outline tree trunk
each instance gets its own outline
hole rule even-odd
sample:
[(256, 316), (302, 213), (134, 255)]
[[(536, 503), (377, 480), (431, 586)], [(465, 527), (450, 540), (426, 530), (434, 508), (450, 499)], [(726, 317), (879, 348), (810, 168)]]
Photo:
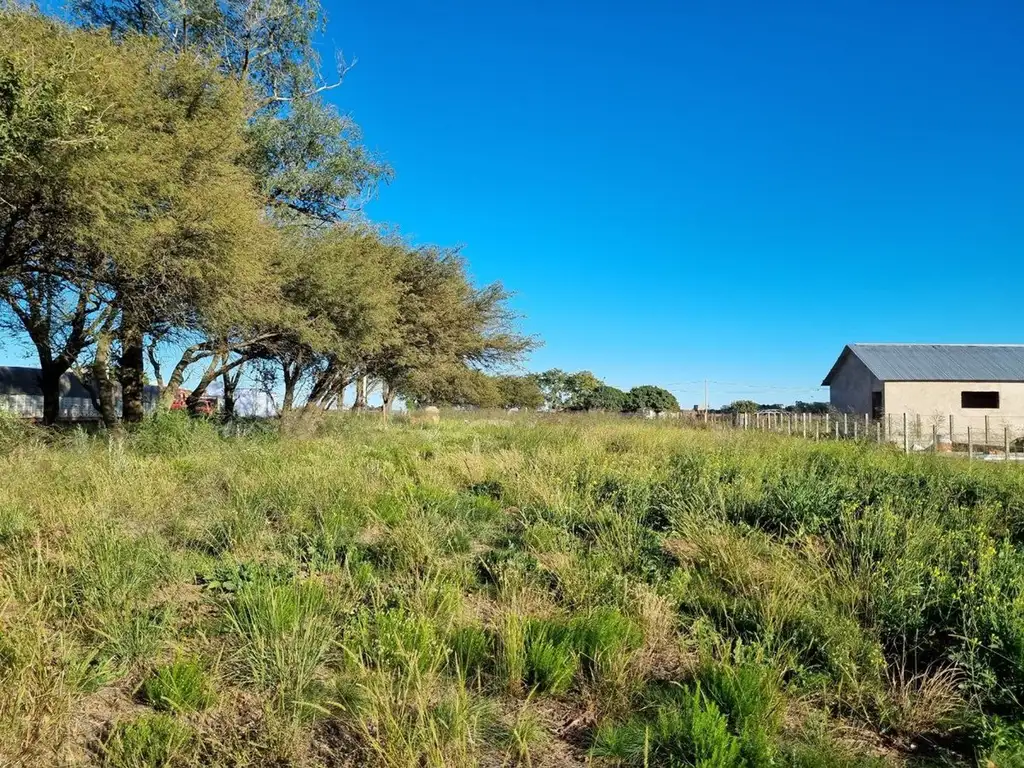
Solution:
[(290, 412), (294, 407), (294, 399), (296, 387), (299, 376), (298, 374), (299, 366), (288, 362), (282, 362), (282, 375), (284, 387), (282, 402), (281, 412), (284, 413)]
[(95, 354), (92, 366), (92, 378), (96, 394), (95, 400), (103, 423), (109, 429), (117, 429), (119, 425), (114, 399), (114, 387), (109, 372), (109, 363), (112, 340), (109, 332), (100, 332), (97, 337)]
[(355, 398), (352, 409), (354, 411), (362, 411), (366, 409), (367, 405), (367, 376), (361, 375), (355, 379)]
[(193, 415), (197, 415), (199, 404), (207, 389), (221, 371), (219, 370), (223, 359), (225, 357), (224, 353), (219, 353), (212, 357), (205, 371), (196, 386), (186, 399), (186, 406), (189, 412)]
[(383, 420), (387, 422), (391, 409), (393, 403), (398, 393), (386, 382), (382, 381), (382, 410)]
[(51, 364), (42, 367), (40, 375), (40, 384), (43, 396), (43, 425), (51, 426), (57, 423), (60, 413), (60, 391), (61, 377), (65, 371), (58, 366)]
[(239, 366), (234, 373), (225, 370), (222, 376), (222, 381), (224, 402), (223, 403), (223, 415), (226, 420), (234, 419), (235, 415), (235, 395), (242, 373), (242, 366)]
[(122, 353), (120, 359), (120, 368), (119, 377), (121, 385), (122, 405), (122, 419), (128, 423), (138, 423), (144, 419), (144, 335), (141, 325), (125, 311), (122, 316), (120, 334)]
[(223, 415), (224, 419), (229, 420), (233, 419), (235, 415), (235, 398), (234, 394), (235, 390), (234, 386), (227, 383), (229, 376), (222, 377), (224, 381), (223, 408)]
[(186, 405), (190, 413), (198, 414), (198, 406), (207, 389), (217, 376), (227, 374), (249, 361), (252, 358), (243, 356), (231, 362), (227, 362), (229, 354), (228, 352), (222, 352), (213, 356), (206, 370), (195, 387), (186, 399)]
[(331, 401), (346, 387), (351, 380), (345, 369), (341, 367), (336, 363), (332, 361), (325, 370), (320, 372), (316, 377), (305, 407), (306, 412), (318, 408), (326, 410)]
[(157, 341), (154, 337), (146, 349), (147, 356), (151, 366), (153, 368), (156, 385), (162, 394), (165, 387), (165, 383), (162, 376), (162, 368), (157, 353)]
[(199, 358), (200, 346), (195, 345), (184, 350), (169, 379), (161, 390), (159, 406), (162, 410), (169, 410), (174, 402), (179, 389), (183, 383), (188, 367)]

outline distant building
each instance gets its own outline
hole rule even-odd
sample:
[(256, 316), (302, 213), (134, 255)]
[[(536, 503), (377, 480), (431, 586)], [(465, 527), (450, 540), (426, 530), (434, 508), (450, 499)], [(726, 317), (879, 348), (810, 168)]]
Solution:
[(948, 416), (953, 416), (958, 429), (971, 425), (980, 428), (988, 421), (992, 427), (1024, 427), (1024, 345), (932, 344), (852, 344), (845, 347), (822, 383), (830, 388), (831, 406), (840, 413), (871, 414), (875, 419), (887, 414), (917, 416), (941, 426), (948, 423)]
[[(37, 368), (10, 366), (2, 366), (0, 370), (0, 409), (13, 413), (24, 418), (43, 419), (43, 394), (41, 384), (41, 370)], [(99, 412), (94, 406), (90, 390), (82, 380), (72, 372), (67, 372), (61, 378), (61, 390), (59, 414), (60, 421), (94, 421), (100, 418)], [(159, 388), (147, 385), (144, 389), (144, 406), (147, 411), (153, 410), (159, 401)], [(119, 387), (116, 387), (115, 406), (119, 412), (121, 405)]]
[[(271, 394), (261, 389), (240, 387), (235, 390), (234, 397), (234, 414), (238, 417), (263, 418), (270, 418), (278, 415), (278, 407)], [(217, 406), (223, 408), (223, 385), (219, 382), (214, 382), (207, 390), (208, 395), (218, 401)]]

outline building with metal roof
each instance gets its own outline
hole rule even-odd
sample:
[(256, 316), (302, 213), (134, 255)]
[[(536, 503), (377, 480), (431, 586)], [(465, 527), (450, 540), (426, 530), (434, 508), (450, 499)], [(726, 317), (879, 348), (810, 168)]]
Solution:
[(822, 383), (830, 388), (830, 401), (834, 409), (842, 413), (871, 414), (875, 419), (887, 414), (907, 415), (916, 422), (951, 423), (990, 430), (994, 427), (1024, 428), (1024, 345), (952, 344), (850, 344), (844, 348)]
[[(25, 418), (38, 419), (43, 418), (43, 393), (41, 383), (41, 371), (37, 368), (12, 366), (0, 366), (0, 409)], [(72, 372), (67, 372), (61, 378), (59, 417), (60, 421), (94, 421), (99, 419), (99, 413), (95, 408), (90, 390), (82, 380)], [(144, 406), (147, 411), (153, 411), (159, 399), (159, 388), (147, 384), (143, 393)], [(115, 407), (120, 409), (120, 388), (115, 383)]]
[[(12, 366), (0, 366), (0, 396), (11, 396), (16, 395), (38, 397), (42, 397), (41, 371), (37, 368)], [(61, 396), (87, 399), (91, 396), (89, 390), (74, 373), (68, 372), (61, 377)]]

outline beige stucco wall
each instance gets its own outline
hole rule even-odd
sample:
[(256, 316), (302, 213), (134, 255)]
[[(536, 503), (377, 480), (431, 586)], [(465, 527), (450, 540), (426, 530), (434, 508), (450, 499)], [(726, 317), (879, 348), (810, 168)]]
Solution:
[(856, 356), (849, 355), (832, 378), (830, 386), (830, 403), (834, 409), (841, 413), (864, 414), (871, 412), (871, 399), (873, 391), (882, 391), (882, 384)]
[[(969, 425), (980, 441), (984, 431), (986, 414), (989, 418), (990, 443), (1001, 444), (1003, 439), (1003, 428), (1008, 427), (1019, 435), (1024, 426), (1024, 382), (884, 382), (884, 403), (886, 415), (892, 415), (894, 432), (897, 424), (902, 424), (902, 414), (907, 412), (909, 422), (915, 425), (919, 414), (925, 435), (930, 438), (933, 422), (941, 434), (949, 433), (949, 415), (954, 416), (954, 431), (962, 437)], [(962, 391), (1000, 391), (1000, 407), (996, 409), (961, 409), (961, 395)]]

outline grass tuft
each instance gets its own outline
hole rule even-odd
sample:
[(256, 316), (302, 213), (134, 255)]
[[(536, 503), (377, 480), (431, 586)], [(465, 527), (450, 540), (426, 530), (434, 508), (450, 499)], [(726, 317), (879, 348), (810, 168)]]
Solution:
[(179, 713), (201, 711), (211, 706), (214, 700), (214, 693), (206, 672), (201, 664), (197, 660), (182, 659), (158, 668), (142, 683), (141, 694), (144, 701), (156, 709)]
[(189, 761), (195, 746), (194, 734), (188, 726), (165, 714), (144, 714), (133, 720), (121, 722), (115, 725), (103, 746), (103, 764), (112, 768), (171, 768)]

